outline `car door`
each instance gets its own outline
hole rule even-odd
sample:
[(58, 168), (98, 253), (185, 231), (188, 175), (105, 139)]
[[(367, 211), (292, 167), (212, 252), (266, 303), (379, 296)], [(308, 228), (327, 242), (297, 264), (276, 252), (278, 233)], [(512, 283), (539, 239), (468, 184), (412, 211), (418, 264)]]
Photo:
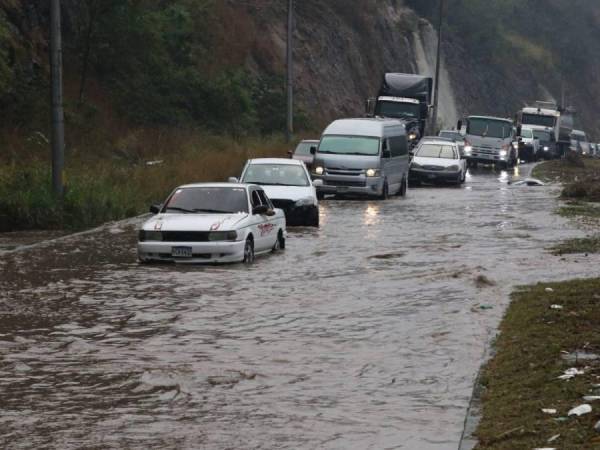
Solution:
[[(251, 229), (254, 239), (254, 248), (257, 253), (265, 250), (266, 243), (265, 230), (265, 225), (267, 221), (267, 215), (256, 214), (252, 213), (251, 223)], [(259, 192), (259, 188), (251, 188), (250, 193), (250, 197), (252, 210), (257, 207), (262, 205), (262, 201)]]
[[(271, 216), (264, 215), (265, 221), (262, 227), (264, 241), (263, 245), (265, 250), (271, 249), (275, 245), (277, 238), (278, 229), (277, 218), (275, 215)], [(275, 209), (272, 203), (266, 194), (263, 189), (259, 189), (258, 194), (261, 200), (261, 204), (267, 206), (271, 210)]]
[(408, 178), (408, 173), (410, 161), (406, 137), (403, 133), (402, 135), (394, 136), (390, 138), (392, 151), (392, 155), (394, 162), (394, 167), (396, 179), (396, 183), (400, 186), (403, 179)]

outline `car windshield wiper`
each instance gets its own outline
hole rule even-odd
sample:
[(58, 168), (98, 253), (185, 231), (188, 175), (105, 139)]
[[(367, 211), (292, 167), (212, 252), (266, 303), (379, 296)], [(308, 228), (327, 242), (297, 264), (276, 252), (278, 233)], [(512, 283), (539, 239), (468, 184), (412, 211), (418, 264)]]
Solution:
[(180, 207), (171, 206), (167, 206), (166, 209), (167, 210), (173, 210), (182, 212), (187, 213), (194, 213), (195, 211)]
[(227, 211), (212, 209), (203, 209), (197, 208), (190, 212), (196, 213), (203, 212), (209, 213), (226, 214), (232, 214), (232, 212), (231, 211)]

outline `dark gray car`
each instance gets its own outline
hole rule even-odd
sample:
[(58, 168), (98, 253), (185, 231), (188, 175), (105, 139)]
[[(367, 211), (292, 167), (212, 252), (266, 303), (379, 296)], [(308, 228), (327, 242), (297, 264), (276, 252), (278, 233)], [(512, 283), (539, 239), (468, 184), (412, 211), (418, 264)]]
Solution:
[(314, 156), (311, 152), (311, 147), (317, 147), (319, 144), (319, 140), (302, 140), (297, 146), (294, 151), (290, 151), (289, 154), (292, 159), (303, 161), (310, 172), (314, 160)]

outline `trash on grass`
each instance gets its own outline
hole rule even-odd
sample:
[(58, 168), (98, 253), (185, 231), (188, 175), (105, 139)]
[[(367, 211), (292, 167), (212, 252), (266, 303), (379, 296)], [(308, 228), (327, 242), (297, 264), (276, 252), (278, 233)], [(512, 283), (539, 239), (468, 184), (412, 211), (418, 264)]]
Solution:
[(555, 435), (548, 439), (548, 443), (551, 443), (557, 440), (557, 439), (562, 435), (559, 434)]
[(568, 416), (575, 415), (579, 416), (587, 414), (591, 412), (592, 412), (592, 407), (588, 404), (584, 404), (579, 406), (572, 409), (568, 412)]
[(562, 310), (563, 308), (563, 306), (562, 305), (554, 304), (550, 306), (551, 309), (558, 310)]
[(544, 291), (549, 292), (554, 292), (553, 288), (548, 287), (544, 289), (546, 290)]
[(556, 414), (557, 412), (557, 410), (555, 409), (542, 409), (542, 412), (546, 414)]
[(570, 368), (565, 371), (563, 375), (559, 376), (558, 379), (564, 380), (568, 380), (578, 375), (583, 375), (585, 371), (575, 368)]
[(584, 395), (583, 400), (587, 402), (591, 402), (600, 400), (600, 396), (585, 396)]

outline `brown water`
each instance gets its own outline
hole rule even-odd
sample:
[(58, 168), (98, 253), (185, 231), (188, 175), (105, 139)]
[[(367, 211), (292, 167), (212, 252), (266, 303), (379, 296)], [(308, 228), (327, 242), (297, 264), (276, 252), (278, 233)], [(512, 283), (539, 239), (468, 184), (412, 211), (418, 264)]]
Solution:
[[(321, 230), (290, 230), (286, 252), (262, 258), (250, 269), (240, 265), (212, 267), (141, 266), (136, 263), (135, 227), (139, 219), (0, 257), (0, 448), (37, 448), (332, 449), (392, 449), (446, 450), (457, 448), (474, 378), (514, 285), (596, 274), (597, 257), (560, 259), (543, 250), (560, 237), (580, 236), (580, 232), (554, 214), (558, 187), (509, 187), (507, 174), (483, 170), (472, 174), (464, 188), (413, 188), (406, 200), (372, 201), (324, 201)], [(475, 279), (481, 273), (496, 284), (479, 288)]]

